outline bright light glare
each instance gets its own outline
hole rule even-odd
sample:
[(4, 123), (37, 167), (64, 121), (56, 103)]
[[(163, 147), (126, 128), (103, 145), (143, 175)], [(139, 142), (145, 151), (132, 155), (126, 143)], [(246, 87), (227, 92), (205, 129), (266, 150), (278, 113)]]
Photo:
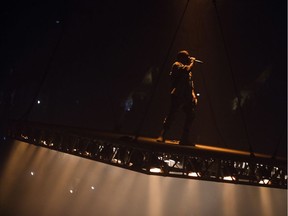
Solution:
[(200, 177), (200, 174), (197, 172), (191, 172), (187, 174), (189, 175), (187, 176), (196, 177)]
[(155, 173), (161, 173), (161, 169), (159, 168), (150, 168), (150, 172)]
[(73, 192), (73, 190), (71, 188), (69, 192), (72, 194)]
[(115, 158), (113, 158), (112, 161), (114, 163), (120, 163), (121, 165), (122, 161)]
[(200, 96), (200, 93), (195, 94), (198, 96)]
[(21, 137), (25, 139), (28, 139), (28, 136), (26, 136), (22, 134), (21, 133)]
[(41, 143), (45, 145), (47, 145), (46, 141), (45, 140), (41, 140)]
[(170, 159), (169, 160), (165, 160), (163, 161), (169, 165), (167, 166), (171, 166), (170, 167), (175, 165), (176, 162), (174, 160)]
[(267, 184), (271, 181), (268, 179), (264, 179), (260, 181), (259, 184)]
[(40, 100), (39, 101), (38, 99), (37, 104), (40, 104)]
[(34, 173), (34, 172), (30, 172), (30, 173), (33, 177)]
[(236, 180), (235, 177), (231, 176), (226, 176), (222, 179), (224, 180), (231, 181)]
[(242, 169), (244, 169), (247, 165), (248, 167), (248, 163), (247, 162), (243, 162), (242, 165)]
[(96, 188), (93, 186), (91, 186), (91, 189), (94, 190)]

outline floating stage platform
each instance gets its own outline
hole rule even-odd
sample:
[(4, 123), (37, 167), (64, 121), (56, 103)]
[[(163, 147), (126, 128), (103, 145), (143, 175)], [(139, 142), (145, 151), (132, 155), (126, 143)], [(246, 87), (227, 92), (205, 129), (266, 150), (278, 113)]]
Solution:
[(36, 146), (43, 147), (96, 161), (145, 174), (188, 179), (210, 181), (266, 187), (287, 189), (287, 159), (258, 153), (254, 153), (238, 150), (205, 145), (201, 144), (189, 145), (179, 145), (178, 140), (167, 140), (164, 142), (158, 142), (156, 138), (147, 137), (96, 131), (95, 130), (41, 123), (24, 121), (11, 121), (6, 124), (5, 131), (5, 135), (11, 139), (19, 140)]

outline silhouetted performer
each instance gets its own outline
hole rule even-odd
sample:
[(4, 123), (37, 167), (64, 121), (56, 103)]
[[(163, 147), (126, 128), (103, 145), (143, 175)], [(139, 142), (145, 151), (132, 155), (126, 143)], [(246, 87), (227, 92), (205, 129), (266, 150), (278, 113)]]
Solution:
[(194, 86), (192, 78), (192, 74), (191, 70), (196, 59), (194, 57), (190, 57), (189, 53), (185, 50), (178, 52), (176, 60), (173, 64), (170, 74), (171, 78), (171, 101), (170, 108), (168, 114), (164, 120), (163, 124), (163, 128), (157, 141), (165, 142), (166, 134), (175, 118), (176, 113), (181, 109), (185, 112), (186, 117), (181, 138), (179, 144), (187, 144), (189, 134), (189, 130), (193, 121), (195, 117), (195, 110), (197, 103), (197, 98), (194, 91)]

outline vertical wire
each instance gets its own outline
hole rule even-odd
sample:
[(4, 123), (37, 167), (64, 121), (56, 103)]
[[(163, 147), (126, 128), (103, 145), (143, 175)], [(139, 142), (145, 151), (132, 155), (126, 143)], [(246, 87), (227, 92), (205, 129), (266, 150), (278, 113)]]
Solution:
[(186, 4), (181, 16), (178, 24), (174, 33), (172, 40), (170, 44), (166, 55), (162, 65), (159, 73), (157, 77), (155, 82), (154, 87), (151, 92), (151, 96), (147, 104), (146, 108), (144, 112), (143, 117), (140, 122), (139, 126), (136, 130), (135, 135), (135, 139), (137, 139), (138, 138), (143, 126), (149, 110), (151, 106), (153, 99), (154, 99), (156, 90), (158, 86), (159, 82), (164, 70), (166, 64), (168, 60), (169, 55), (173, 46), (177, 35), (183, 20), (185, 14), (187, 10), (189, 4), (189, 0), (187, 0)]
[[(200, 65), (199, 73), (201, 74), (202, 80), (203, 85), (206, 92), (207, 97), (207, 101), (210, 109), (212, 120), (217, 133), (220, 139), (220, 143), (221, 141), (223, 143), (225, 147), (229, 147), (229, 146), (225, 140), (223, 136), (216, 120), (215, 113), (211, 100), (211, 97), (207, 87), (206, 78), (203, 70), (201, 66)], [(198, 43), (198, 44), (202, 44), (202, 37), (198, 35), (197, 39)], [(199, 53), (199, 48), (197, 48), (197, 52), (196, 50), (197, 56)], [(200, 59), (202, 59), (200, 55), (199, 54)], [(198, 25), (202, 25), (200, 24), (198, 23)], [(199, 31), (198, 32), (199, 34)]]
[[(218, 22), (223, 42), (226, 55), (228, 61), (228, 65), (230, 69), (233, 84), (235, 93), (239, 104), (240, 102), (240, 97), (238, 88), (236, 82), (235, 76), (232, 69), (231, 61), (230, 57), (228, 53), (228, 48), (225, 39), (222, 25), (218, 10), (216, 3), (216, 0), (212, 0), (215, 9)], [(247, 124), (244, 115), (241, 105), (240, 104), (239, 109), (240, 113), (243, 123), (246, 137), (249, 149), (251, 156), (254, 156), (254, 153), (252, 145), (250, 142), (249, 136), (248, 133)]]
[[(27, 121), (32, 111), (37, 99), (38, 99), (41, 91), (51, 68), (52, 63), (63, 38), (64, 32), (62, 24), (60, 27), (61, 28), (61, 32), (59, 37), (57, 41), (54, 49), (48, 61), (46, 68), (40, 81), (34, 96), (33, 97), (31, 102), (27, 110), (19, 119), (22, 120)], [(63, 23), (63, 20), (62, 21)]]
[(206, 79), (201, 66), (200, 73), (201, 75), (202, 73), (202, 80), (205, 90), (206, 88), (206, 93), (208, 101), (208, 102), (210, 109), (213, 122), (214, 125), (216, 129), (218, 135), (223, 143), (225, 147), (229, 147), (229, 146), (225, 140), (218, 126), (215, 116), (215, 114), (211, 100), (210, 94), (207, 87), (206, 83)]

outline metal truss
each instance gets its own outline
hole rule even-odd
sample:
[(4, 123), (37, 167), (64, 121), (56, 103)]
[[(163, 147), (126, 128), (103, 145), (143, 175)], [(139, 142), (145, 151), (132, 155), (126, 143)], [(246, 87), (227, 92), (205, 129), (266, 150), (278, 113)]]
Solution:
[(39, 146), (93, 160), (145, 174), (211, 181), (229, 183), (287, 189), (287, 161), (273, 158), (258, 157), (219, 152), (215, 152), (193, 148), (188, 146), (170, 145), (151, 143), (146, 143), (135, 140), (133, 136), (121, 136), (117, 138), (92, 131), (68, 127), (28, 122), (19, 122), (11, 121), (7, 126), (6, 133), (10, 138), (22, 141)]

